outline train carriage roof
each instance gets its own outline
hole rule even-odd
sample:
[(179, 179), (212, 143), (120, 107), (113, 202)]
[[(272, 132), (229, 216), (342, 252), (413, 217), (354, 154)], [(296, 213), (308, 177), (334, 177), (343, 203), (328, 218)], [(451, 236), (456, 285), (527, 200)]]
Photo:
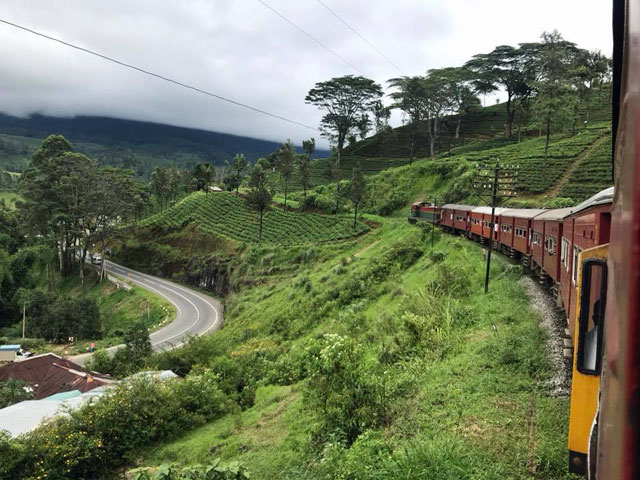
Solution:
[(539, 215), (548, 211), (547, 209), (508, 209), (502, 213), (502, 217), (510, 217), (531, 219)]
[(563, 208), (559, 209), (554, 209), (548, 210), (541, 214), (535, 217), (534, 220), (559, 221), (570, 215), (572, 211), (572, 208)]
[[(477, 207), (473, 208), (472, 212), (474, 213), (487, 214), (491, 215), (491, 207), (485, 206), (480, 206), (482, 207)], [(495, 215), (502, 215), (504, 211), (508, 210), (505, 208), (500, 207), (496, 207), (495, 210)]]
[(471, 211), (476, 208), (478, 207), (474, 206), (457, 204), (446, 204), (441, 208), (446, 209), (456, 210), (465, 211)]
[(609, 204), (613, 202), (614, 191), (614, 187), (610, 187), (606, 189), (599, 192), (578, 205), (569, 209), (571, 210), (570, 215), (574, 214), (594, 206)]

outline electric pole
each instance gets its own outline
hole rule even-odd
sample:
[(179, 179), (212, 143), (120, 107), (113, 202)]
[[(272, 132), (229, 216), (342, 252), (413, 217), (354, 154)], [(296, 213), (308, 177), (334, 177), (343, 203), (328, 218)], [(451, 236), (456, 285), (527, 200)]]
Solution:
[(477, 170), (473, 185), (477, 195), (487, 206), (491, 207), (491, 211), (489, 240), (486, 257), (486, 264), (484, 288), (484, 294), (488, 293), (490, 274), (491, 253), (493, 248), (494, 237), (497, 232), (495, 221), (495, 209), (510, 198), (516, 196), (515, 190), (519, 165), (513, 165), (501, 167), (498, 158), (494, 166), (484, 165), (480, 164), (476, 165)]

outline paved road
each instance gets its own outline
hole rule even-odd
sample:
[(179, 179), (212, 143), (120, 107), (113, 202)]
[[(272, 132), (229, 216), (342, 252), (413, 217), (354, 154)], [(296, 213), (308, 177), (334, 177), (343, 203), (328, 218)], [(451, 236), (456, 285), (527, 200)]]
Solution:
[[(151, 291), (163, 297), (172, 303), (176, 309), (176, 316), (173, 321), (150, 335), (154, 351), (166, 350), (178, 347), (184, 343), (188, 336), (203, 335), (218, 330), (223, 325), (223, 305), (218, 300), (172, 282), (132, 270), (106, 260), (106, 272), (122, 277), (141, 287)], [(92, 354), (87, 353), (69, 357), (73, 361), (83, 366)], [(112, 353), (124, 345), (117, 345), (106, 350)]]

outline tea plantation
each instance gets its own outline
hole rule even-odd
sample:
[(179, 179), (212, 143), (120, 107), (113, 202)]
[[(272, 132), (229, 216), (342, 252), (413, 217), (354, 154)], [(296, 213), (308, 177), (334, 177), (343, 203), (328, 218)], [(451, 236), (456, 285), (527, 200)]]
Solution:
[[(195, 225), (202, 233), (230, 238), (237, 241), (251, 243), (258, 242), (259, 224), (258, 213), (250, 208), (243, 198), (224, 192), (206, 195), (202, 192), (196, 192), (185, 198), (172, 207), (143, 221), (141, 226), (152, 227), (162, 227), (170, 229), (180, 229), (190, 224)], [(272, 207), (265, 212), (263, 228), (262, 241), (289, 245), (310, 242), (325, 242), (346, 239), (363, 233), (369, 230), (368, 226), (359, 222), (354, 230), (352, 220), (311, 213), (295, 213)]]

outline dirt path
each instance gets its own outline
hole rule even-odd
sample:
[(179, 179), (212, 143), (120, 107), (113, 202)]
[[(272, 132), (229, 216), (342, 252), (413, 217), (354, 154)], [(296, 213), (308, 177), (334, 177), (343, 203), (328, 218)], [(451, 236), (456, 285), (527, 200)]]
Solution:
[(566, 318), (557, 308), (553, 300), (534, 279), (524, 275), (520, 281), (523, 285), (528, 297), (530, 305), (534, 311), (540, 315), (540, 324), (546, 335), (546, 345), (553, 374), (547, 383), (547, 389), (552, 396), (566, 396), (570, 394), (571, 374), (571, 364), (563, 355), (563, 334), (566, 327)]
[(581, 165), (588, 154), (595, 148), (608, 139), (607, 135), (603, 135), (586, 148), (584, 151), (577, 156), (572, 164), (548, 191), (546, 194), (547, 197), (552, 198), (556, 197), (562, 188), (568, 181), (571, 176)]

